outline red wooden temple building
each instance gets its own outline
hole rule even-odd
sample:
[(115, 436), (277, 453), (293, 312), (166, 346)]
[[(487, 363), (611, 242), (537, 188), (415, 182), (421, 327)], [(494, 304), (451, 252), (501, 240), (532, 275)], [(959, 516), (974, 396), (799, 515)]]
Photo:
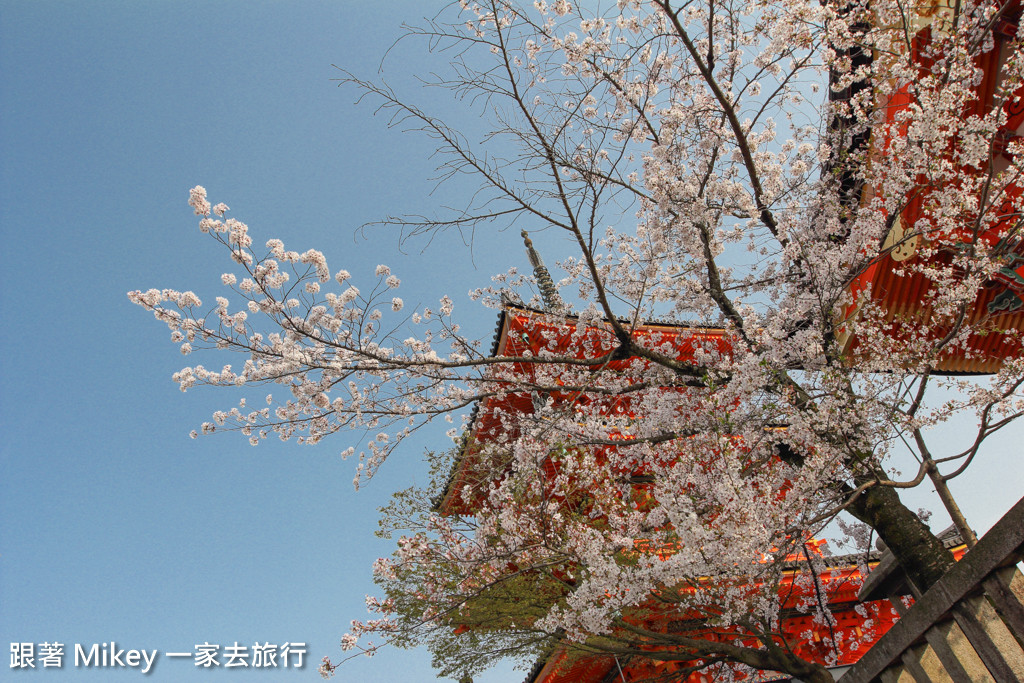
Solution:
[[(1020, 356), (1024, 326), (1024, 240), (1020, 231), (1024, 223), (1020, 208), (1021, 186), (1019, 179), (1004, 186), (996, 184), (979, 203), (979, 208), (955, 218), (960, 227), (953, 231), (938, 228), (931, 214), (940, 210), (930, 202), (936, 182), (922, 176), (887, 237), (884, 253), (874, 260), (849, 286), (855, 300), (844, 312), (846, 320), (855, 319), (866, 297), (881, 305), (895, 338), (908, 338), (922, 323), (932, 323), (931, 341), (943, 339), (955, 323), (936, 321), (927, 300), (935, 294), (935, 286), (925, 273), (928, 266), (949, 266), (957, 253), (967, 250), (984, 251), (1004, 264), (978, 293), (973, 306), (968, 307), (963, 323), (973, 329), (966, 343), (938, 354), (936, 370), (943, 373), (984, 374), (997, 372), (1007, 359)], [(1005, 113), (992, 149), (989, 168), (960, 167), (956, 172), (965, 178), (984, 179), (990, 174), (997, 175), (1009, 167), (1014, 158), (1009, 143), (1019, 141), (1024, 133), (1024, 86), (1008, 96), (999, 90), (1003, 79), (1002, 67), (1016, 38), (1021, 14), (1020, 0), (1002, 0), (998, 15), (993, 20), (993, 47), (974, 60), (982, 75), (977, 97), (964, 112), (964, 118), (989, 115), (998, 107)], [(911, 54), (924, 76), (940, 56), (935, 46), (941, 40), (949, 8), (936, 1), (920, 10), (916, 33), (910, 41)], [(894, 138), (907, 133), (899, 114), (915, 104), (914, 84), (903, 84), (881, 105), (885, 115), (885, 133), (871, 136), (872, 163), (884, 164)], [(854, 334), (840, 326), (839, 334), (851, 363), (872, 354), (872, 350), (863, 348)], [(862, 203), (870, 201), (874, 189), (865, 188)], [(952, 151), (946, 160), (952, 162)]]
[[(784, 616), (779, 627), (789, 647), (802, 658), (842, 669), (854, 663), (899, 617), (888, 601), (862, 602), (856, 597), (863, 578), (858, 567), (873, 566), (878, 560), (878, 552), (868, 557), (821, 557), (821, 542), (811, 540), (805, 547), (817, 554), (826, 567), (817, 576), (822, 594), (826, 596), (832, 619), (826, 626), (797, 605), (807, 600), (808, 583), (799, 579), (810, 565), (808, 558), (790, 557), (778, 588)], [(492, 357), (525, 357), (537, 353), (554, 339), (561, 355), (584, 358), (583, 346), (592, 354), (608, 351), (616, 341), (607, 326), (591, 324), (581, 336), (575, 320), (508, 303), (500, 315)], [(524, 683), (625, 683), (650, 679), (692, 683), (711, 683), (714, 673), (702, 672), (672, 675), (695, 662), (660, 662), (639, 658), (618, 658), (608, 655), (581, 656), (565, 644), (537, 662)], [(441, 514), (473, 515), (474, 503), (459, 492), (481, 488), (480, 477), (493, 476), (495, 471), (480, 459), (487, 458), (485, 445), (506, 437), (503, 417), (511, 413), (528, 415), (537, 408), (529, 392), (525, 390), (485, 399), (476, 408), (471, 427), (471, 433), (443, 496), (436, 503)], [(692, 359), (696, 350), (712, 348), (726, 354), (729, 344), (726, 332), (720, 329), (653, 323), (633, 328), (635, 336), (656, 336), (664, 349), (666, 343), (676, 349), (678, 360)], [(755, 637), (737, 639), (736, 627), (723, 631), (669, 613), (654, 626), (695, 638), (712, 639), (723, 638), (756, 648)], [(748, 680), (784, 680), (785, 676), (765, 674)], [(516, 368), (525, 375), (532, 370), (527, 362)], [(542, 282), (546, 275), (541, 263), (538, 271)], [(629, 359), (611, 362), (627, 363)]]

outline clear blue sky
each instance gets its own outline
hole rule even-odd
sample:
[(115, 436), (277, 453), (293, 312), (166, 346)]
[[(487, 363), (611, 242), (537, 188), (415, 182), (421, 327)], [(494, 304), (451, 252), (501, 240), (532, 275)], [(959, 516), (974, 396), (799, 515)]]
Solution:
[[(302, 673), (195, 671), (190, 661), (160, 659), (151, 680), (315, 680), (320, 657), (339, 654), (338, 642), (352, 618), (364, 618), (372, 561), (392, 548), (375, 537), (377, 509), (394, 489), (424, 478), (418, 448), (409, 448), (358, 494), (352, 487), (355, 464), (337, 457), (356, 434), (314, 448), (270, 442), (253, 449), (234, 434), (191, 440), (186, 436), (215, 409), (233, 406), (237, 398), (199, 390), (182, 395), (169, 376), (184, 364), (165, 328), (125, 298), (128, 290), (155, 287), (194, 289), (206, 299), (220, 293), (219, 275), (230, 265), (199, 232), (186, 202), (189, 188), (200, 183), (248, 224), (257, 241), (279, 236), (291, 249), (323, 249), (331, 266), (368, 279), (377, 263), (388, 263), (403, 280), (406, 303), (432, 305), (447, 291), (467, 310), (466, 292), (515, 262), (496, 261), (451, 245), (404, 257), (395, 234), (381, 230), (357, 238), (356, 227), (390, 213), (436, 206), (446, 195), (432, 195), (430, 141), (389, 130), (370, 104), (355, 106), (356, 92), (334, 84), (335, 63), (372, 78), (404, 23), (435, 13), (443, 3), (403, 1), (243, 2), (2, 0), (0, 8), (0, 213), (6, 256), (2, 276), (2, 464), (0, 486), (0, 643), (63, 641), (66, 653), (64, 669), (11, 673), (5, 653), (0, 679), (107, 681), (112, 674), (74, 668), (67, 655), (73, 644), (116, 641), (120, 647), (182, 651), (200, 643), (307, 642), (311, 663)], [(339, 680), (434, 681), (426, 653), (388, 652), (343, 668)], [(409, 67), (429, 68), (420, 43), (401, 44), (385, 64), (388, 78), (429, 106), (450, 106), (415, 87)], [(491, 333), (496, 314), (474, 306), (465, 319), (480, 337)], [(493, 253), (526, 262), (517, 234), (495, 238)], [(423, 448), (448, 446), (441, 427), (425, 437)], [(522, 673), (507, 673), (492, 680), (522, 680)]]
[[(369, 565), (392, 548), (374, 537), (376, 510), (394, 489), (424, 478), (419, 449), (408, 447), (360, 492), (351, 489), (355, 465), (336, 456), (357, 438), (342, 436), (315, 448), (269, 442), (254, 449), (232, 434), (190, 441), (188, 431), (236, 401), (212, 391), (181, 394), (169, 376), (184, 363), (164, 328), (125, 298), (126, 290), (168, 286), (214, 296), (227, 262), (201, 234), (186, 204), (188, 188), (201, 183), (248, 225), (257, 241), (279, 236), (290, 249), (323, 249), (331, 265), (368, 278), (377, 263), (388, 263), (403, 280), (406, 304), (433, 304), (445, 291), (453, 294), (462, 321), (475, 336), (490, 335), (496, 315), (467, 301), (465, 293), (511, 265), (526, 266), (517, 233), (490, 235), (473, 254), (452, 241), (402, 255), (395, 233), (379, 230), (358, 238), (356, 228), (389, 213), (415, 212), (459, 202), (458, 187), (433, 191), (430, 141), (388, 129), (371, 104), (355, 105), (356, 92), (335, 86), (333, 63), (372, 77), (404, 21), (413, 22), (443, 6), (426, 0), (286, 2), (0, 0), (0, 217), (6, 261), (0, 270), (2, 401), (0, 496), (0, 643), (59, 641), (66, 644), (64, 669), (9, 672), (6, 659), (0, 667), (3, 680), (106, 681), (112, 673), (75, 668), (69, 652), (75, 645), (116, 641), (119, 647), (183, 651), (199, 643), (306, 642), (310, 663), (304, 671), (196, 671), (189, 661), (160, 659), (150, 680), (315, 680), (319, 658), (338, 655), (338, 640), (352, 618), (365, 618), (364, 594), (373, 592)], [(1001, 457), (982, 464), (964, 485), (977, 526), (987, 528), (1023, 492), (1018, 431), (1004, 438)], [(388, 652), (342, 668), (339, 681), (433, 681), (426, 653)], [(384, 62), (387, 77), (429, 108), (450, 113), (452, 104), (418, 88), (410, 73), (432, 66), (420, 42), (402, 43)], [(423, 448), (445, 448), (443, 428), (424, 436)], [(503, 669), (482, 680), (519, 682), (524, 674)], [(472, 135), (473, 116), (459, 122)]]

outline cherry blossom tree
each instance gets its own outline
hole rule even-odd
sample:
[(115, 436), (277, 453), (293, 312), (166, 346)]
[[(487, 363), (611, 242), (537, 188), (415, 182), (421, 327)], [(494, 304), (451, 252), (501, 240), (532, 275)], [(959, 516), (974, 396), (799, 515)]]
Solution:
[[(954, 561), (925, 523), (900, 500), (900, 491), (928, 481), (970, 545), (975, 539), (947, 485), (985, 453), (985, 439), (1020, 416), (1023, 406), (1017, 288), (991, 294), (998, 283), (1018, 280), (1021, 149), (1014, 130), (1024, 67), (1015, 28), (1017, 3), (973, 0), (913, 6), (893, 1), (725, 0), (590, 3), (463, 0), (457, 21), (436, 20), (410, 31), (451, 56), (451, 70), (436, 80), (493, 127), (481, 141), (410, 103), (383, 83), (344, 77), (404, 127), (418, 129), (435, 141), (444, 175), (477, 177), (481, 188), (456, 213), (386, 218), (410, 235), (464, 233), (514, 225), (557, 232), (570, 244), (555, 287), (512, 270), (475, 294), (486, 306), (524, 300), (535, 309), (540, 349), (518, 355), (491, 355), (486, 341), (465, 337), (446, 295), (435, 308), (405, 309), (398, 277), (382, 264), (368, 283), (328, 266), (324, 253), (290, 251), (276, 238), (257, 247), (246, 226), (197, 186), (189, 197), (201, 230), (221, 245), (234, 264), (221, 278), (231, 294), (210, 307), (191, 292), (152, 289), (128, 295), (167, 325), (184, 355), (202, 347), (241, 357), (218, 371), (191, 365), (174, 375), (181, 387), (271, 384), (267, 405), (218, 411), (200, 432), (237, 431), (254, 443), (272, 436), (314, 445), (342, 430), (371, 435), (360, 448), (335, 437), (357, 462), (357, 485), (428, 423), (450, 420), (456, 461), (474, 452), (475, 482), (453, 493), (440, 459), (433, 488), (400, 493), (386, 518), (401, 536), (396, 554), (374, 568), (385, 595), (370, 602), (380, 619), (356, 623), (342, 647), (370, 653), (380, 644), (431, 644), (443, 673), (460, 676), (486, 667), (496, 654), (530, 658), (561, 642), (578, 650), (677, 662), (729, 676), (748, 667), (831, 681), (823, 665), (800, 658), (780, 640), (778, 587), (789, 556), (813, 561), (805, 541), (839, 515), (848, 513), (885, 542), (915, 584), (930, 587)], [(728, 348), (692, 341), (686, 356), (671, 338), (636, 333), (648, 319), (720, 327)], [(500, 437), (474, 444), (469, 412), (479, 401), (530, 397), (531, 409), (500, 413)], [(928, 429), (965, 414), (976, 419), (976, 436), (962, 453), (929, 442)], [(912, 308), (898, 308), (866, 275), (882, 267), (919, 284)], [(651, 617), (709, 623), (716, 638), (652, 630)], [(987, 362), (984, 378), (950, 375), (951, 358)], [(915, 457), (919, 470), (899, 479), (891, 465), (897, 452)], [(628, 437), (608, 424), (615, 406), (628, 406)], [(461, 500), (461, 513), (440, 514), (437, 496)], [(829, 619), (821, 596), (801, 607)], [(997, 79), (979, 65), (991, 57), (999, 67)]]

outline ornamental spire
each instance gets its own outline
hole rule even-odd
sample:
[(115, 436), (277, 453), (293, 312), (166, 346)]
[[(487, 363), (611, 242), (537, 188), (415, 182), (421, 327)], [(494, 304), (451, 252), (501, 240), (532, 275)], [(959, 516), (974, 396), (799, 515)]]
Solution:
[(534, 272), (536, 282), (540, 291), (545, 309), (551, 312), (559, 313), (563, 311), (565, 306), (557, 292), (555, 285), (549, 272), (535, 248), (526, 230), (522, 230), (521, 233), (527, 249), (527, 255)]

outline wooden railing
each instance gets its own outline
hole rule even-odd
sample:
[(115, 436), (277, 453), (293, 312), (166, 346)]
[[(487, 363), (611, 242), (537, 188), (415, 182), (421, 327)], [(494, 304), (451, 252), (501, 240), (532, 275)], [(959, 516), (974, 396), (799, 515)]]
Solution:
[(890, 598), (902, 615), (900, 621), (839, 679), (839, 683), (935, 683), (1024, 682), (1024, 578), (1016, 565), (1024, 556), (1024, 501), (1023, 497), (962, 559), (908, 609), (903, 605), (902, 596), (913, 590), (897, 571), (889, 571), (881, 564), (869, 577), (861, 592), (861, 599)]

